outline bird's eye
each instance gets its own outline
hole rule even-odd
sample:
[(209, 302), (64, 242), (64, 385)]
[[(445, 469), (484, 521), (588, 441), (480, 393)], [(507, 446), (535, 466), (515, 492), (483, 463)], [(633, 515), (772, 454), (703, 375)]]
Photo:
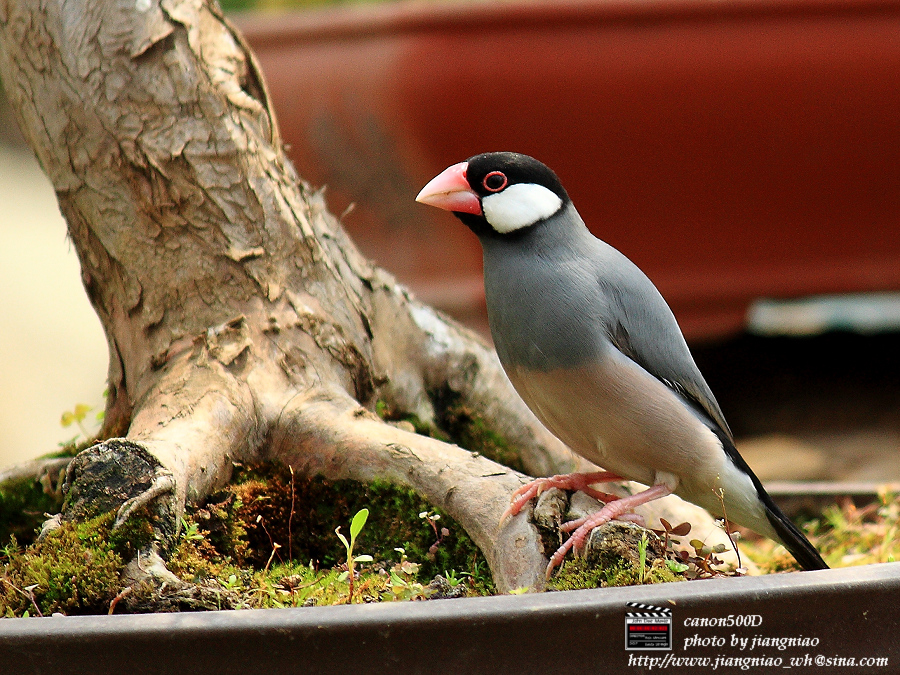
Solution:
[(499, 192), (507, 186), (508, 181), (506, 175), (499, 171), (492, 171), (485, 176), (483, 180), (483, 185), (486, 190), (490, 192)]

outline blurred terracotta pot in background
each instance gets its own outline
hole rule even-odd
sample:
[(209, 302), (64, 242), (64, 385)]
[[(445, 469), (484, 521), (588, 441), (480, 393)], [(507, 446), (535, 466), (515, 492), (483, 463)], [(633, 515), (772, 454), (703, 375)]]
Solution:
[(592, 230), (640, 264), (668, 299), (689, 339), (706, 339), (740, 332), (753, 299), (900, 289), (900, 3), (859, 0), (555, 2), (539, 1), (459, 4), (389, 4), (283, 15), (239, 17), (238, 22), (260, 58), (291, 155), (304, 179), (326, 186), (329, 204), (336, 214), (355, 204), (343, 221), (364, 252), (396, 274), (422, 298), (474, 324), (484, 326), (480, 250), (474, 237), (456, 219), (413, 202), (417, 190), (442, 168), (485, 150), (513, 150), (534, 155), (555, 169)]

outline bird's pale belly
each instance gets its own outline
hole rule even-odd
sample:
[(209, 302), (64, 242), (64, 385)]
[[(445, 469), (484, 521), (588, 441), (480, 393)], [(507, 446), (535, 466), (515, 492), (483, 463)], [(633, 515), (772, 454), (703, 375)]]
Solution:
[(548, 428), (577, 453), (608, 470), (645, 484), (654, 484), (657, 471), (679, 476), (703, 473), (715, 476), (719, 469), (723, 454), (718, 439), (666, 386), (621, 355), (614, 352), (597, 364), (543, 372), (511, 367), (506, 370), (514, 386), (528, 405)]
[(618, 352), (612, 352), (611, 356), (594, 365), (542, 372), (507, 366), (507, 372), (516, 390), (546, 427), (574, 451), (606, 470), (648, 486), (675, 478), (675, 493), (719, 515), (722, 510), (715, 489), (723, 488), (729, 517), (766, 535), (771, 529), (757, 500), (744, 498), (756, 494), (748, 478), (731, 465), (715, 435), (669, 388)]

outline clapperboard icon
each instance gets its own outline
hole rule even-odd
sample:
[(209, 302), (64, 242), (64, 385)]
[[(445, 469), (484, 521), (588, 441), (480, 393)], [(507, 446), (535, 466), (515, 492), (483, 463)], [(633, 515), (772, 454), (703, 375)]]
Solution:
[(626, 611), (626, 650), (672, 650), (672, 613), (671, 609), (638, 603), (629, 602), (625, 604), (631, 611)]

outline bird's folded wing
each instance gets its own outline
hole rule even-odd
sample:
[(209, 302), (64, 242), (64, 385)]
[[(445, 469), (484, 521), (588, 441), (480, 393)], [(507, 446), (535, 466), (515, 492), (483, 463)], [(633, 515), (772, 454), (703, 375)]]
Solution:
[(611, 341), (617, 349), (695, 406), (703, 413), (733, 441), (733, 435), (714, 396), (695, 363), (672, 311), (650, 280), (634, 264), (628, 264), (615, 284), (601, 283), (603, 292), (609, 297), (612, 314), (608, 328)]

